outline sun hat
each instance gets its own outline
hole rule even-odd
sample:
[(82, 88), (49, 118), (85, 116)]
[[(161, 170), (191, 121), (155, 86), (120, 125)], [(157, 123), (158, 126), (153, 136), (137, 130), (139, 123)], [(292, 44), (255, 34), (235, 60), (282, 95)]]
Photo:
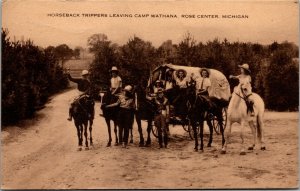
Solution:
[(83, 70), (81, 74), (83, 76), (88, 75), (89, 74), (88, 70)]
[(113, 66), (111, 70), (112, 71), (118, 71), (118, 68), (115, 66)]
[(130, 92), (131, 94), (132, 90), (132, 86), (131, 85), (127, 85), (126, 87), (125, 85), (124, 91)]
[(246, 62), (245, 64), (239, 65), (238, 66), (238, 67), (243, 68), (243, 69), (248, 71), (250, 74), (251, 72), (250, 68), (249, 70), (249, 66)]

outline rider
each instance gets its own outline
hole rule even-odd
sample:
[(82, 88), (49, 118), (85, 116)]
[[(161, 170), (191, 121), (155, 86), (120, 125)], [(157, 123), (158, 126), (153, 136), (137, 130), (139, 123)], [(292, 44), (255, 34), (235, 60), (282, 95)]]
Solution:
[(153, 88), (150, 89), (150, 91), (146, 96), (147, 99), (151, 101), (151, 100), (155, 99), (154, 98), (157, 94), (158, 89), (162, 88), (163, 86), (163, 85), (162, 81), (158, 80), (156, 80), (154, 86), (153, 84)]
[[(249, 65), (246, 63), (237, 66), (240, 68), (241, 74), (236, 76), (230, 75), (229, 78), (232, 79), (237, 79), (239, 80), (239, 84), (234, 88), (234, 92), (237, 92), (239, 88), (240, 90), (241, 88), (241, 84), (246, 83), (250, 83), (251, 85), (251, 78), (250, 73), (251, 75), (251, 70), (249, 69)], [(246, 98), (246, 103), (249, 111), (251, 112), (251, 116), (254, 116), (253, 103), (254, 103), (250, 96)]]
[(201, 68), (199, 72), (201, 77), (200, 77), (195, 80), (196, 82), (196, 94), (201, 96), (205, 99), (208, 109), (210, 109), (212, 107), (211, 104), (209, 97), (209, 93), (208, 91), (211, 86), (211, 82), (209, 78), (209, 73), (208, 69), (204, 68)]
[(188, 78), (186, 76), (186, 71), (182, 69), (178, 69), (180, 70), (177, 70), (177, 72), (174, 72), (174, 77), (176, 85), (181, 89), (183, 88), (187, 88)]
[[(82, 78), (73, 78), (68, 71), (68, 79), (73, 82), (77, 84), (78, 93), (71, 104), (69, 110), (69, 116), (68, 120), (71, 121), (72, 121), (73, 110), (73, 106), (76, 101), (83, 95), (87, 95), (89, 96), (91, 92), (90, 91), (90, 82), (88, 78), (89, 73), (88, 70), (83, 70), (81, 74)], [(90, 114), (93, 119), (94, 116), (94, 111), (90, 111)]]
[(120, 93), (122, 88), (122, 80), (120, 76), (118, 74), (118, 70), (116, 66), (113, 66), (111, 70), (111, 77), (112, 75), (110, 82), (111, 80), (111, 89), (110, 87), (111, 93), (112, 95)]
[(209, 73), (208, 69), (204, 68), (203, 68), (199, 71), (201, 76), (201, 77), (196, 79), (196, 86), (197, 94), (209, 96), (208, 90), (211, 86), (211, 82), (209, 78)]
[(134, 119), (135, 106), (133, 90), (132, 86), (128, 85), (124, 87), (124, 89), (117, 102), (106, 106), (106, 108), (119, 106), (120, 107), (118, 121), (119, 119), (119, 141), (123, 143), (123, 147), (126, 148), (128, 144), (129, 130), (130, 128), (131, 130), (133, 125)]
[[(155, 125), (158, 129), (158, 136), (160, 148), (163, 148), (163, 141), (164, 143), (165, 148), (167, 148), (168, 142), (168, 131), (169, 106), (168, 99), (164, 96), (163, 89), (161, 88), (159, 88), (157, 94), (157, 95), (155, 98), (155, 103), (157, 107), (157, 111), (154, 119)], [(162, 136), (163, 133), (163, 138)]]

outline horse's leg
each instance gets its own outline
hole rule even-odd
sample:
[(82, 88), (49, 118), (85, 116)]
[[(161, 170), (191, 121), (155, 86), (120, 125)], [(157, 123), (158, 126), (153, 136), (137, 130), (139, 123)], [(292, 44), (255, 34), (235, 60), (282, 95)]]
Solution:
[(133, 143), (133, 128), (132, 126), (129, 130), (130, 134), (130, 143)]
[(78, 150), (81, 150), (82, 143), (81, 141), (80, 134), (81, 136), (80, 131), (80, 126), (78, 125), (76, 125), (77, 132), (78, 140)]
[(138, 128), (138, 131), (140, 136), (140, 140), (139, 145), (140, 147), (144, 146), (144, 141), (142, 129), (141, 120), (139, 116), (138, 115), (137, 113), (135, 116)]
[[(83, 125), (81, 125), (83, 124), (79, 125), (80, 131), (80, 147), (82, 147), (83, 141)], [(81, 151), (81, 148), (80, 149)]]
[(90, 119), (89, 121), (89, 125), (90, 139), (90, 145), (92, 146), (93, 145), (92, 132), (93, 119)]
[(87, 121), (84, 125), (84, 129), (85, 143), (85, 147), (86, 145), (85, 149), (88, 150), (88, 137), (87, 130), (88, 124), (86, 123), (88, 123)]
[(243, 119), (241, 122), (241, 129), (240, 133), (241, 141), (241, 148), (240, 155), (245, 155), (246, 153), (244, 147), (244, 134), (245, 122)]
[(106, 118), (105, 119), (107, 125), (109, 138), (107, 145), (107, 147), (111, 146), (111, 140), (112, 142), (111, 134), (111, 130), (110, 119)]
[(152, 119), (150, 119), (146, 122), (148, 123), (147, 128), (147, 137), (146, 146), (152, 145), (151, 144), (151, 137), (150, 137), (152, 126)]
[(118, 138), (118, 131), (117, 130), (118, 126), (116, 122), (114, 120), (114, 126), (115, 140), (115, 146), (118, 146), (119, 141)]
[(206, 120), (209, 127), (210, 134), (209, 139), (209, 141), (207, 147), (211, 147), (212, 142), (213, 138), (213, 126), (210, 119), (208, 117)]
[(253, 136), (252, 141), (253, 141), (252, 146), (251, 144), (248, 148), (248, 150), (253, 150), (255, 146), (256, 140), (256, 129), (253, 121), (250, 121), (249, 124), (252, 134), (252, 138)]
[(218, 121), (219, 125), (220, 123), (220, 130), (222, 137), (222, 149), (225, 143), (224, 130), (223, 121), (223, 117), (221, 116), (219, 120)]
[(263, 133), (264, 127), (263, 119), (262, 115), (258, 115), (257, 118), (257, 131), (259, 143), (261, 146), (261, 150), (266, 150), (265, 144), (264, 141), (264, 131)]
[(231, 133), (232, 123), (229, 119), (229, 117), (228, 117), (227, 121), (226, 125), (227, 123), (227, 127), (225, 131), (226, 139), (226, 141), (224, 138), (224, 142), (221, 152), (221, 154), (225, 154), (226, 152), (228, 142), (229, 144)]
[(203, 132), (204, 126), (204, 122), (203, 119), (200, 123), (200, 150), (203, 151)]
[(198, 141), (197, 130), (197, 126), (195, 121), (192, 121), (192, 126), (194, 134), (195, 145), (194, 150), (194, 151), (198, 151)]

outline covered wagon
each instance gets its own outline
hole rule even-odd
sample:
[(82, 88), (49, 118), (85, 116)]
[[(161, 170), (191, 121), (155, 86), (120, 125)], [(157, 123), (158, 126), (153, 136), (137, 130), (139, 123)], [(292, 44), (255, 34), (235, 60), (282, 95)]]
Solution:
[[(179, 70), (183, 70), (186, 72), (186, 76), (189, 80), (193, 76), (194, 80), (200, 77), (200, 70), (203, 68), (198, 67), (194, 67), (184, 66), (169, 64), (163, 64), (152, 71), (148, 84), (149, 86), (154, 84), (155, 80), (160, 80), (165, 81), (167, 77), (167, 74), (171, 72), (173, 73)], [(211, 82), (211, 86), (208, 90), (210, 96), (213, 96), (227, 100), (229, 100), (229, 99), (231, 95), (229, 83), (227, 79), (223, 73), (217, 70), (213, 69), (208, 69), (209, 73), (210, 73), (209, 78)]]

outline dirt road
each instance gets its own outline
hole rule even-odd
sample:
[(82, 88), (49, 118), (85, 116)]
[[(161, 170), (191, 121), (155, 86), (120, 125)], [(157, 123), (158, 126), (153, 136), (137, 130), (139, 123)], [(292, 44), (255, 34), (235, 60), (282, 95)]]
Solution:
[[(287, 188), (294, 188), (298, 186), (298, 113), (287, 113), (265, 112), (265, 135), (267, 151), (258, 150), (250, 151), (244, 156), (239, 155), (240, 141), (238, 125), (233, 127), (232, 143), (230, 144), (226, 155), (220, 155), (221, 142), (220, 136), (214, 135), (213, 147), (209, 148), (205, 147), (203, 153), (193, 151), (193, 142), (180, 126), (171, 127), (171, 140), (169, 149), (158, 149), (157, 140), (153, 139), (151, 148), (138, 148), (138, 136), (136, 123), (134, 127), (134, 143), (127, 149), (114, 146), (107, 148), (107, 130), (103, 118), (99, 117), (99, 103), (96, 104), (96, 117), (93, 130), (94, 147), (89, 150), (77, 151), (77, 139), (76, 130), (72, 122), (67, 121), (68, 100), (74, 93), (74, 90), (55, 96), (45, 108), (39, 112), (37, 120), (25, 122), (27, 128), (11, 127), (1, 133), (2, 148), (1, 162), (2, 168), (1, 189), (58, 189), (71, 188), (75, 189), (86, 188)], [(246, 143), (250, 143), (251, 131), (247, 127), (246, 138)], [(207, 144), (208, 134), (207, 129), (205, 129), (205, 141)]]

